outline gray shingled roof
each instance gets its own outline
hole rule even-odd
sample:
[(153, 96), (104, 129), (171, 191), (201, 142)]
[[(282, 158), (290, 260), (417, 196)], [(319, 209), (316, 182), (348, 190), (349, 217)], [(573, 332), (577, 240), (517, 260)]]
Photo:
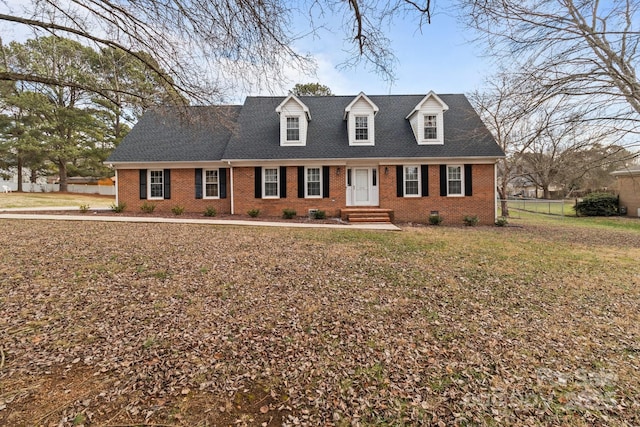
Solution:
[(105, 162), (164, 162), (213, 161), (220, 160), (235, 126), (241, 106), (201, 106), (181, 108), (166, 108), (147, 111)]
[[(375, 118), (375, 146), (349, 147), (344, 109), (356, 96), (304, 97), (299, 98), (309, 107), (312, 119), (308, 126), (307, 145), (303, 147), (280, 147), (279, 118), (275, 109), (286, 97), (248, 97), (243, 106), (219, 107), (190, 107), (188, 116), (200, 118), (194, 121), (186, 121), (173, 115), (170, 109), (161, 114), (154, 112), (147, 112), (107, 161), (116, 162), (215, 160), (337, 159), (350, 158), (389, 158), (500, 157), (504, 154), (463, 94), (438, 95), (450, 108), (444, 115), (444, 129), (445, 141), (443, 145), (418, 145), (406, 117), (422, 99), (425, 95), (385, 95), (368, 97), (381, 109)], [(214, 117), (215, 112), (225, 108), (232, 113), (228, 115), (231, 120), (237, 115), (235, 131), (231, 132), (229, 128), (218, 124)]]

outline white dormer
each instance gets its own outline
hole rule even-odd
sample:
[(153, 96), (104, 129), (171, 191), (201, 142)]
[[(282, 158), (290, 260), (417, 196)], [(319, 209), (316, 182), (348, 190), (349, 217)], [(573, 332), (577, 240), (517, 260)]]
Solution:
[(431, 90), (416, 106), (406, 118), (409, 120), (415, 137), (418, 144), (423, 145), (433, 144), (438, 145), (444, 144), (444, 127), (443, 114), (450, 108)]
[(306, 146), (308, 123), (311, 119), (309, 109), (300, 99), (293, 95), (290, 95), (281, 102), (275, 110), (280, 115), (280, 146)]
[(374, 119), (379, 109), (362, 91), (346, 106), (344, 114), (344, 118), (347, 122), (349, 145), (355, 146), (364, 145), (375, 145), (375, 123)]

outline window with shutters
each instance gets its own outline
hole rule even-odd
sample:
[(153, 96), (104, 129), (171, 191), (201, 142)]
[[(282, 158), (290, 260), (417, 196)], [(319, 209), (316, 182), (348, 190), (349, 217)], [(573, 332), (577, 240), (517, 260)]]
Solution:
[(305, 177), (306, 181), (305, 185), (306, 191), (305, 197), (311, 198), (318, 197), (322, 197), (322, 185), (321, 168), (317, 167), (307, 167)]
[(413, 197), (420, 196), (420, 170), (419, 166), (404, 166), (404, 195), (409, 197)]
[(164, 170), (148, 170), (148, 199), (164, 199)]
[(263, 168), (263, 198), (279, 198), (279, 177), (278, 168)]
[(461, 165), (447, 165), (447, 196), (463, 196), (464, 194), (463, 190), (464, 190), (463, 178), (462, 167)]
[(204, 182), (203, 186), (205, 190), (204, 193), (204, 198), (220, 198), (219, 177), (219, 169), (213, 169), (211, 170), (204, 170), (203, 177)]

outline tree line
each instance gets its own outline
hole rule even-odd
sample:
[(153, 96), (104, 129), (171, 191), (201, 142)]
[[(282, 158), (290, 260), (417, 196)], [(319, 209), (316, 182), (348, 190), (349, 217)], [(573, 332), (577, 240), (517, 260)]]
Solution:
[[(51, 36), (31, 39), (23, 43), (14, 42), (0, 46), (0, 59), (3, 71), (18, 76), (37, 71), (39, 79), (3, 81), (0, 87), (0, 169), (7, 178), (7, 170), (16, 170), (18, 177), (18, 190), (22, 191), (23, 178), (34, 183), (39, 176), (58, 175), (61, 191), (67, 191), (67, 176), (85, 176), (104, 177), (113, 174), (103, 163), (111, 152), (125, 136), (144, 110), (155, 103), (175, 103), (179, 96), (172, 87), (149, 71), (145, 62), (116, 48), (107, 47), (97, 50), (66, 38)], [(137, 56), (145, 56), (147, 63), (154, 60), (140, 51)], [(25, 170), (29, 172), (28, 177), (22, 177)]]

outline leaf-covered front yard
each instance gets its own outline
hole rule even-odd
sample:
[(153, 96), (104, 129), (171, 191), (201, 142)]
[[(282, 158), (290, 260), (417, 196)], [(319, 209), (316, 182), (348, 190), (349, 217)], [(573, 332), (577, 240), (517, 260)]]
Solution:
[(0, 222), (0, 425), (418, 425), (640, 425), (640, 233), (565, 228), (548, 225), (499, 228), (406, 227), (403, 232), (378, 232), (224, 227), (166, 224), (87, 223), (4, 220)]

